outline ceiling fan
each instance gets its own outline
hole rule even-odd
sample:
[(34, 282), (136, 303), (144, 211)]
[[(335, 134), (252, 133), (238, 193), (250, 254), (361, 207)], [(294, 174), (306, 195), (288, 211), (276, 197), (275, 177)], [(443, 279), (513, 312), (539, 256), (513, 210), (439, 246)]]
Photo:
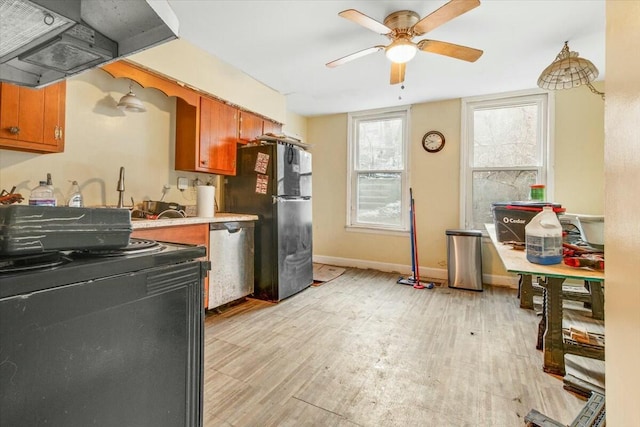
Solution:
[(404, 81), (406, 63), (414, 57), (418, 50), (434, 53), (474, 63), (484, 52), (481, 50), (446, 42), (427, 39), (413, 42), (413, 38), (424, 34), (480, 5), (480, 0), (451, 0), (432, 13), (421, 19), (417, 13), (407, 10), (397, 11), (387, 16), (382, 23), (354, 9), (343, 10), (339, 15), (375, 32), (387, 36), (392, 42), (387, 46), (379, 45), (368, 48), (327, 63), (326, 67), (335, 67), (384, 49), (387, 57), (392, 63), (391, 68), (390, 84), (397, 84)]

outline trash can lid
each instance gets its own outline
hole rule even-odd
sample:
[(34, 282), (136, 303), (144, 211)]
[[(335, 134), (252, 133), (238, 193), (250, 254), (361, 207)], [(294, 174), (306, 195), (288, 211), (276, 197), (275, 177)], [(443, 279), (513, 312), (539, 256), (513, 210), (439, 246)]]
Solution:
[(482, 237), (482, 232), (478, 230), (459, 230), (449, 229), (451, 230), (446, 230), (446, 235), (465, 236)]

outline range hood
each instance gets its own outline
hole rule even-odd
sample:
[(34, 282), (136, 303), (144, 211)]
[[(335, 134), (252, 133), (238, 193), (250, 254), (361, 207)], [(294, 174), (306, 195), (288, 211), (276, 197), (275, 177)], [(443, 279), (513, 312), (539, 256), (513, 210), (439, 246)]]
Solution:
[(42, 87), (76, 74), (177, 38), (178, 32), (178, 20), (166, 0), (0, 0), (0, 80), (30, 87)]

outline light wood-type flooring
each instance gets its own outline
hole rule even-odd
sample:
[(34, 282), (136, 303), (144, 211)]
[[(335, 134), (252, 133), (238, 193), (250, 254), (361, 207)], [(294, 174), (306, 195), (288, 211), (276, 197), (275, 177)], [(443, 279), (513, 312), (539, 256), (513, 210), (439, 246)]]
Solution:
[(463, 291), (442, 286), (421, 290), (395, 283), (399, 275), (371, 270), (348, 269), (343, 275), (318, 287), (312, 287), (277, 304), (251, 299), (217, 313), (207, 313), (205, 332), (205, 370), (204, 423), (206, 427), (229, 426), (438, 426), (524, 426), (523, 418), (532, 407), (563, 423), (569, 424), (584, 405), (584, 400), (563, 389), (562, 379), (542, 372), (542, 353), (535, 349), (538, 320), (535, 311), (520, 309), (515, 289), (486, 286), (484, 292)]

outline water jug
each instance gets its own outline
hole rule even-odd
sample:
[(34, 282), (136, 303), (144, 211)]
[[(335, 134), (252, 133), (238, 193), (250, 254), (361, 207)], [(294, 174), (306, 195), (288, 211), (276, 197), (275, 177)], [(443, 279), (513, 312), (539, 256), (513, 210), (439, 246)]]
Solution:
[(526, 256), (527, 260), (533, 263), (548, 265), (561, 263), (563, 257), (562, 234), (562, 227), (558, 219), (551, 206), (545, 206), (542, 211), (535, 216), (531, 220), (525, 227), (526, 251)]
[(53, 191), (51, 186), (47, 185), (47, 181), (40, 181), (39, 186), (33, 189), (30, 194), (29, 201), (29, 205), (44, 206), (56, 206), (56, 199)]

